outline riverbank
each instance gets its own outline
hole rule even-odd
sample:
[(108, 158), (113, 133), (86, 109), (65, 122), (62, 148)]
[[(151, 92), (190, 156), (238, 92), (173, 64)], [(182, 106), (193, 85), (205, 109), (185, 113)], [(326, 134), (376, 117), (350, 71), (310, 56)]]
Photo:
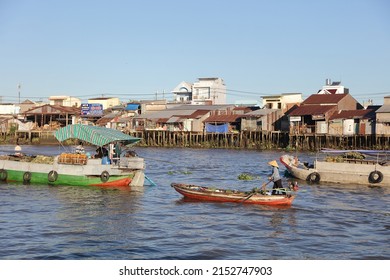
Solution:
[[(158, 130), (154, 131), (144, 130), (146, 131), (132, 132), (129, 134), (143, 139), (137, 145), (143, 147), (163, 147), (214, 148), (237, 149), (260, 150), (267, 150), (282, 149), (308, 151), (316, 151), (323, 148), (344, 149), (376, 149), (383, 150), (390, 149), (390, 135), (361, 135), (341, 136), (318, 134), (311, 134), (291, 135), (287, 132), (273, 131), (275, 132), (260, 131), (254, 132), (250, 131), (246, 131), (230, 133), (198, 133), (182, 131), (174, 131), (176, 132)], [(17, 132), (13, 135), (9, 135), (2, 139), (2, 144), (15, 144), (17, 139), (20, 144), (37, 144), (48, 145), (59, 144), (53, 135), (52, 131), (39, 132), (30, 133), (22, 132)], [(69, 141), (70, 146), (76, 143)]]

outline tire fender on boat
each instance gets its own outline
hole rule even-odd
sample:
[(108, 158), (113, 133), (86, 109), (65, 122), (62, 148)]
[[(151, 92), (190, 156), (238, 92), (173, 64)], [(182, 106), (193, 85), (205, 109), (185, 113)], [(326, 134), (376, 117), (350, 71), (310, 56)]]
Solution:
[(8, 174), (6, 170), (4, 169), (0, 169), (0, 181), (6, 181)]
[(28, 183), (30, 182), (32, 175), (32, 173), (27, 171), (27, 173), (26, 171), (23, 175), (23, 182)]
[(48, 181), (51, 182), (55, 182), (58, 178), (58, 173), (55, 171), (53, 170), (49, 172), (48, 175)]
[(379, 171), (375, 170), (376, 171), (372, 171), (369, 175), (368, 179), (369, 183), (380, 183), (383, 179), (383, 173)]
[(110, 177), (109, 173), (107, 171), (103, 171), (100, 176), (102, 182), (104, 183), (108, 181)]
[(317, 172), (313, 172), (311, 173), (307, 176), (306, 181), (310, 183), (318, 183), (320, 181), (321, 177), (319, 173)]

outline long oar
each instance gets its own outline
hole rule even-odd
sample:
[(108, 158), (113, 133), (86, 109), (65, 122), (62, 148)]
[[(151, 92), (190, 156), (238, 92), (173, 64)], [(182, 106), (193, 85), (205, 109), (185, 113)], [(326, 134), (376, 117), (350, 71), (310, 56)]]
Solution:
[(267, 181), (269, 182), (263, 184), (262, 186), (262, 190), (264, 191), (267, 189), (265, 187), (271, 182), (273, 181), (271, 180)]
[[(250, 198), (255, 194), (258, 192), (254, 190), (254, 191), (251, 192), (248, 196), (243, 199), (240, 203), (242, 203), (249, 199)], [(267, 185), (272, 181), (270, 179), (268, 182), (263, 184), (262, 186), (262, 190), (264, 190)]]

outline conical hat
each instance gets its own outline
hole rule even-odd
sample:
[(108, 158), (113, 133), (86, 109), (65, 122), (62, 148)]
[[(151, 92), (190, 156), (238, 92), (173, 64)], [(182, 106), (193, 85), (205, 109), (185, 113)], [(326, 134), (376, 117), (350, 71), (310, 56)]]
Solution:
[(268, 163), (268, 164), (274, 167), (275, 167), (279, 168), (278, 163), (277, 164), (276, 160), (274, 160), (269, 162)]

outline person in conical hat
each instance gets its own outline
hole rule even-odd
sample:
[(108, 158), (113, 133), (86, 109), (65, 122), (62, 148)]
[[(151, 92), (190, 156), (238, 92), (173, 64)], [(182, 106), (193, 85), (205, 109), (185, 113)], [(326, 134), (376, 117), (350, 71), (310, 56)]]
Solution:
[(272, 166), (272, 173), (270, 177), (267, 178), (274, 183), (273, 188), (272, 194), (276, 194), (280, 192), (281, 191), (276, 191), (283, 188), (281, 178), (279, 172), (279, 167), (277, 162), (275, 161), (277, 160), (274, 160), (267, 163), (271, 166)]
[(274, 160), (269, 162), (268, 163), (268, 164), (274, 167), (275, 167), (279, 168), (278, 163), (277, 164), (276, 160)]

